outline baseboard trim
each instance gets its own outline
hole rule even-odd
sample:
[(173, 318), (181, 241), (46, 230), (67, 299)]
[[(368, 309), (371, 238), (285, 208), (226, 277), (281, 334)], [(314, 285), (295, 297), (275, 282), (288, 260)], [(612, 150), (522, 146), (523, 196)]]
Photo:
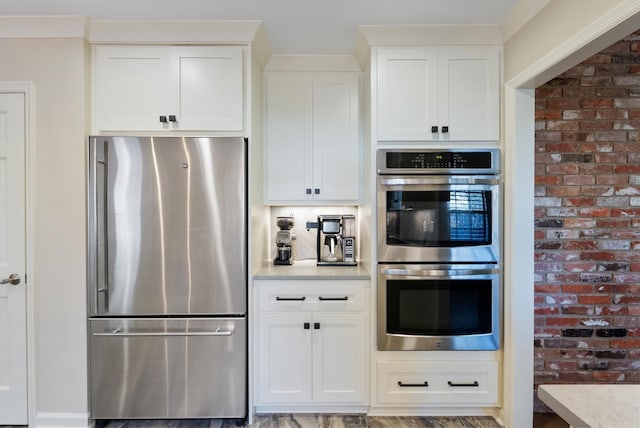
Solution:
[(66, 413), (44, 412), (38, 412), (35, 416), (34, 420), (30, 421), (29, 428), (89, 428), (89, 417), (87, 413)]

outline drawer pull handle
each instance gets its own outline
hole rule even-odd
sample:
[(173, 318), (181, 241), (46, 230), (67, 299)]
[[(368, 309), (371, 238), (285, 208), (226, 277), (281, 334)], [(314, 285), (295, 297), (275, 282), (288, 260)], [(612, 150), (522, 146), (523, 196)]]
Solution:
[(277, 296), (276, 299), (278, 301), (302, 301), (306, 300), (306, 298), (305, 296), (299, 297), (281, 297)]
[(472, 383), (454, 383), (450, 381), (448, 381), (448, 385), (452, 387), (479, 387), (479, 383), (476, 381), (475, 381)]
[(426, 380), (424, 383), (412, 384), (406, 384), (401, 381), (398, 381), (397, 383), (399, 387), (428, 387), (428, 383)]
[(324, 297), (320, 296), (319, 299), (321, 301), (346, 301), (348, 300), (348, 296), (342, 297)]

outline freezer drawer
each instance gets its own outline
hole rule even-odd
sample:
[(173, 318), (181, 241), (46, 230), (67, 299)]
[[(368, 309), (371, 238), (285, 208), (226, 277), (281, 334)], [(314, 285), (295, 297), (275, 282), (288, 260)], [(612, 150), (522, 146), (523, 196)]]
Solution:
[(90, 319), (90, 349), (91, 419), (142, 418), (246, 418), (246, 318), (199, 318), (192, 319)]

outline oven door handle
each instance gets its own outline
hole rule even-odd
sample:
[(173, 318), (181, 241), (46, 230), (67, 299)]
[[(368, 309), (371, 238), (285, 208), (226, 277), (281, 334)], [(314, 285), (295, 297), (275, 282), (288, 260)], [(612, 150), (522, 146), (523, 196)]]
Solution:
[(379, 183), (384, 186), (394, 186), (427, 185), (451, 184), (472, 185), (496, 185), (500, 182), (498, 178), (494, 176), (409, 176), (411, 177), (405, 176), (401, 177), (397, 176), (386, 177), (382, 176), (379, 179)]
[(415, 277), (445, 277), (465, 275), (482, 275), (499, 273), (499, 268), (497, 267), (491, 267), (481, 268), (472, 267), (457, 269), (443, 269), (440, 267), (435, 267), (432, 269), (419, 269), (403, 267), (397, 267), (381, 268), (380, 272), (384, 275), (390, 276)]

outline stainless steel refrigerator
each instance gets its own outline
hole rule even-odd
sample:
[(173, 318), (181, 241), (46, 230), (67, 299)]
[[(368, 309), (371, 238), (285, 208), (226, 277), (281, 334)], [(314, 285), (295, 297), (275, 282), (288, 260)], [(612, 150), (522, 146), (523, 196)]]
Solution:
[(88, 191), (88, 294), (90, 411), (91, 419), (148, 418), (245, 418), (247, 410), (247, 176), (246, 160), (247, 142), (242, 138), (152, 137), (97, 137), (89, 137)]

